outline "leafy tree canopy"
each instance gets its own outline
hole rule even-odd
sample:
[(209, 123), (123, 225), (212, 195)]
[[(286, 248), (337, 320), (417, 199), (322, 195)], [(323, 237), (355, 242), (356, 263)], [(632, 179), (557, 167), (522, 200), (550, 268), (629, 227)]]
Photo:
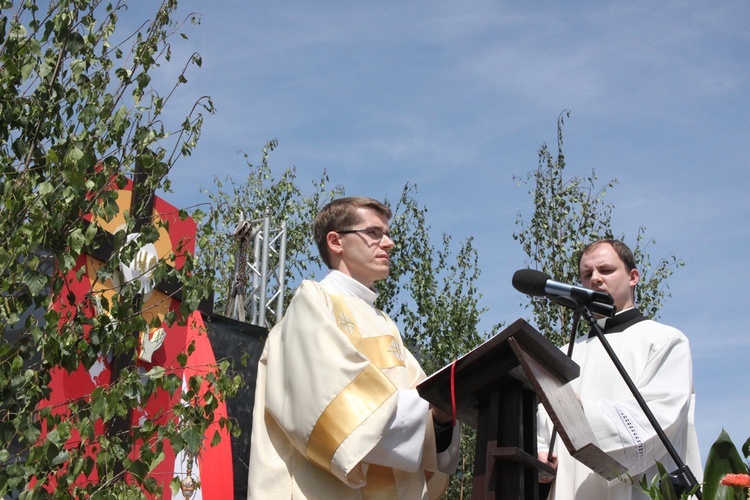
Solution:
[[(654, 265), (647, 250), (656, 241), (646, 236), (646, 227), (640, 226), (635, 237), (635, 243), (626, 240), (624, 233), (615, 234), (612, 228), (611, 217), (613, 206), (604, 202), (604, 197), (617, 183), (616, 178), (597, 188), (597, 178), (595, 170), (586, 176), (578, 176), (565, 179), (566, 160), (563, 150), (563, 121), (571, 114), (565, 110), (557, 119), (557, 153), (554, 157), (545, 143), (538, 152), (538, 167), (523, 178), (515, 177), (519, 184), (527, 185), (533, 201), (533, 211), (526, 217), (519, 211), (516, 220), (518, 230), (513, 236), (521, 245), (527, 256), (527, 266), (549, 274), (554, 280), (566, 283), (580, 283), (577, 263), (580, 253), (588, 243), (604, 238), (614, 238), (624, 240), (634, 252), (641, 276), (639, 284), (636, 288), (636, 304), (645, 315), (656, 319), (664, 300), (670, 296), (667, 281), (675, 269), (684, 265), (671, 251)], [(521, 305), (531, 308), (537, 328), (549, 339), (558, 345), (567, 343), (573, 323), (573, 312), (544, 298), (531, 300)]]
[[(173, 264), (174, 255), (160, 259), (153, 270), (154, 282), (175, 282), (183, 299), (180, 309), (148, 324), (139, 282), (124, 281), (120, 268), (133, 262), (141, 245), (155, 242), (166, 227), (143, 210), (154, 191), (169, 189), (168, 174), (180, 157), (191, 153), (199, 138), (204, 114), (214, 112), (210, 99), (200, 99), (182, 120), (170, 125), (162, 116), (178, 87), (186, 82), (187, 67), (202, 64), (197, 53), (188, 59), (173, 86), (164, 92), (152, 86), (152, 73), (171, 59), (171, 38), (180, 33), (184, 22), (175, 20), (177, 1), (169, 0), (153, 5), (153, 17), (126, 35), (116, 29), (127, 10), (125, 1), (76, 0), (43, 2), (1, 0), (0, 25), (0, 495), (25, 488), (31, 498), (57, 487), (57, 495), (87, 496), (92, 495), (127, 496), (159, 491), (160, 485), (147, 474), (164, 459), (165, 442), (176, 451), (200, 452), (203, 432), (214, 419), (215, 402), (234, 392), (240, 380), (226, 374), (226, 363), (203, 376), (189, 379), (185, 390), (176, 374), (156, 369), (141, 374), (134, 365), (139, 333), (154, 326), (184, 321), (205, 294), (206, 286), (192, 271), (192, 257), (182, 248), (183, 266)], [(105, 359), (123, 360), (123, 368), (109, 385), (97, 387), (88, 398), (67, 402), (65, 409), (40, 405), (50, 394), (49, 384), (53, 370), (88, 369)], [(167, 425), (156, 425), (148, 419), (132, 431), (99, 433), (100, 425), (109, 430), (158, 391), (181, 392), (183, 402), (165, 410), (174, 416)], [(78, 300), (69, 287), (71, 276), (81, 277), (87, 271), (81, 258), (108, 247), (111, 257), (95, 269), (93, 281), (107, 293)], [(139, 171), (133, 197), (145, 205), (119, 209), (117, 191)], [(122, 219), (122, 225), (107, 237), (98, 227)], [(192, 347), (188, 345), (178, 359), (186, 364)], [(193, 405), (194, 399), (209, 394), (203, 405)], [(138, 239), (126, 236), (138, 231)], [(107, 313), (91, 314), (93, 308)]]

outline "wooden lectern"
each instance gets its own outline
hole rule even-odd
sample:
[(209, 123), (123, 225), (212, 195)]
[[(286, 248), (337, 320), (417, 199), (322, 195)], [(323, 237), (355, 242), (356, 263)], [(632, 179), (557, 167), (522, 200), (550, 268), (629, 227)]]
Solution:
[(553, 421), (561, 440), (573, 457), (608, 479), (614, 479), (625, 473), (625, 469), (595, 445), (595, 438), (572, 389), (566, 384), (579, 375), (579, 367), (523, 319), (519, 319), (502, 331), (469, 353), (434, 374), (417, 387), (422, 398), (448, 412), (452, 411), (452, 393), (455, 394), (455, 403), (458, 419), (477, 430), (472, 499), (519, 499), (536, 500), (539, 496), (539, 474), (554, 475), (555, 471), (537, 459), (536, 416), (537, 404), (541, 402)]

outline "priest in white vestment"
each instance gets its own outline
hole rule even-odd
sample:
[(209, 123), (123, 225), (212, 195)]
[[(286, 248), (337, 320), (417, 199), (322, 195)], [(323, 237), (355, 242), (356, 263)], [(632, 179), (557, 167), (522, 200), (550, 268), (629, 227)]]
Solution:
[(426, 376), (416, 360), (404, 346), (397, 327), (387, 315), (373, 306), (378, 294), (371, 289), (375, 281), (388, 277), (390, 251), (394, 245), (389, 232), (390, 209), (370, 198), (353, 197), (334, 200), (317, 215), (314, 225), (315, 241), (330, 272), (321, 282), (302, 281), (282, 321), (271, 330), (259, 364), (251, 443), (248, 498), (289, 499), (354, 499), (369, 498), (424, 499), (440, 497), (458, 463), (460, 437), (449, 416), (420, 398), (415, 388)]
[[(623, 242), (615, 240), (599, 240), (585, 248), (578, 264), (582, 283), (587, 288), (609, 293), (614, 299), (618, 313), (612, 319), (599, 320), (609, 343), (683, 462), (688, 466), (699, 483), (702, 479), (702, 469), (694, 423), (695, 403), (690, 346), (686, 337), (678, 330), (645, 318), (634, 306), (634, 290), (639, 278), (632, 252)], [(599, 447), (628, 469), (627, 477), (609, 482), (571, 457), (559, 439), (550, 462), (558, 468), (548, 498), (558, 500), (582, 499), (628, 500), (648, 498), (633, 481), (639, 481), (644, 474), (649, 480), (658, 474), (657, 462), (662, 464), (669, 473), (675, 471), (676, 465), (597, 337), (592, 336), (576, 340), (572, 358), (581, 368), (580, 376), (572, 381), (571, 385), (582, 404), (586, 418), (594, 433)], [(538, 439), (540, 458), (547, 460), (549, 439), (554, 426), (540, 405)]]

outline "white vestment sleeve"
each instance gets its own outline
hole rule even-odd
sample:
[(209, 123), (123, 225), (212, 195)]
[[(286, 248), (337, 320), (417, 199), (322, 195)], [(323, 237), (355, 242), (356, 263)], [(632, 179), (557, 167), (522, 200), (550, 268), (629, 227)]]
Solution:
[(453, 429), (451, 445), (444, 451), (437, 454), (437, 463), (439, 471), (445, 474), (451, 474), (456, 471), (460, 455), (460, 442), (461, 438), (460, 427), (460, 422), (457, 421)]
[(399, 389), (397, 393), (398, 399), (396, 411), (388, 426), (383, 432), (382, 438), (366, 456), (364, 462), (380, 465), (409, 472), (415, 472), (419, 469), (422, 459), (425, 432), (428, 419), (429, 403), (420, 397), (415, 389)]

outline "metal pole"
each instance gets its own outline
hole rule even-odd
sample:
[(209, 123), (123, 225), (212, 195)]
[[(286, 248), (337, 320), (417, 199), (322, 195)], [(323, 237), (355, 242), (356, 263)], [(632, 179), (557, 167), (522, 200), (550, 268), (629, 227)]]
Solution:
[(258, 231), (254, 238), (254, 252), (252, 288), (248, 298), (251, 302), (250, 321), (253, 324), (260, 325), (258, 318), (259, 313), (258, 308), (258, 302), (256, 298), (257, 291), (259, 287), (259, 277), (257, 271), (261, 256), (262, 231)]
[(270, 219), (268, 214), (268, 210), (266, 210), (266, 214), (263, 220), (263, 238), (262, 255), (260, 277), (259, 303), (258, 306), (259, 312), (258, 325), (265, 326), (266, 324), (265, 318), (266, 314), (268, 266), (268, 249), (270, 241)]
[(279, 255), (278, 274), (278, 291), (276, 311), (276, 322), (280, 321), (283, 315), (285, 283), (285, 266), (286, 244), (286, 238), (287, 234), (286, 227), (286, 223), (285, 221), (281, 223), (281, 238)]

